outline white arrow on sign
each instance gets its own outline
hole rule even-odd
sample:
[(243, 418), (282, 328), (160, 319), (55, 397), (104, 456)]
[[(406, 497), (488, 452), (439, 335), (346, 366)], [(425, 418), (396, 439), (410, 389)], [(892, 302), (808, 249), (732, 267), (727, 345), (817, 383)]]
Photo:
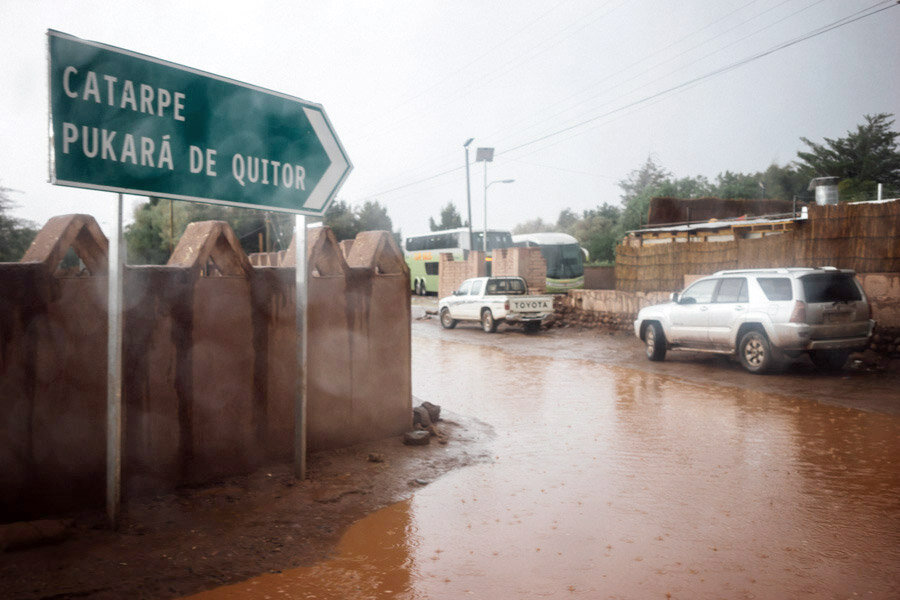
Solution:
[(342, 179), (346, 174), (349, 163), (321, 112), (305, 107), (304, 111), (312, 126), (330, 161), (330, 165), (322, 176), (304, 204), (304, 208), (312, 210), (320, 210), (328, 203), (340, 184)]

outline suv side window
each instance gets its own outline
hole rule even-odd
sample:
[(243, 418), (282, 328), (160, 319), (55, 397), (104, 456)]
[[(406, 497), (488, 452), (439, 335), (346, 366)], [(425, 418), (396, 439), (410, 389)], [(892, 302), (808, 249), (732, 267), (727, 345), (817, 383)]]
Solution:
[(705, 304), (711, 302), (716, 287), (720, 280), (718, 279), (707, 280), (699, 281), (690, 286), (679, 298), (679, 304)]
[(715, 303), (744, 303), (748, 302), (748, 295), (746, 278), (726, 278), (722, 280), (717, 293)]
[(793, 299), (791, 281), (789, 278), (777, 277), (779, 278), (764, 278), (760, 277), (757, 281), (769, 301), (788, 301)]
[(457, 292), (457, 295), (468, 295), (471, 287), (471, 282), (469, 281), (465, 281), (460, 287)]

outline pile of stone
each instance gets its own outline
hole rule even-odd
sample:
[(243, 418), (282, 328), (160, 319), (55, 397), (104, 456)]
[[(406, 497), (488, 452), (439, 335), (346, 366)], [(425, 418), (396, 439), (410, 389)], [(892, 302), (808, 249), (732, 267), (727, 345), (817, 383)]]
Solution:
[(879, 354), (892, 358), (900, 357), (900, 328), (893, 328), (876, 326), (875, 332), (870, 343), (869, 349)]
[(627, 330), (633, 327), (634, 315), (628, 315), (617, 313), (590, 311), (572, 307), (565, 302), (565, 297), (557, 295), (554, 300), (554, 313), (544, 321), (547, 328), (556, 327), (592, 328), (614, 330)]

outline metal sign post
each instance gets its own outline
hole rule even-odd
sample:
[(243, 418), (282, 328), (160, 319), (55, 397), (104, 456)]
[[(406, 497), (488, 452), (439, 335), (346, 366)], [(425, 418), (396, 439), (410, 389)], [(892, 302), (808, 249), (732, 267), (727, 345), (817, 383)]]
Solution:
[(308, 258), (306, 217), (298, 214), (295, 218), (295, 250), (296, 254), (295, 281), (295, 290), (297, 345), (296, 349), (297, 365), (296, 391), (294, 409), (294, 475), (301, 480), (306, 478), (307, 394), (307, 342), (308, 328), (307, 324), (308, 306)]
[(108, 520), (111, 527), (116, 529), (120, 512), (122, 457), (122, 365), (123, 315), (122, 303), (123, 289), (123, 199), (122, 194), (118, 194), (115, 216), (115, 230), (109, 241), (108, 264), (108, 335), (107, 358), (108, 369), (107, 380), (107, 472), (106, 491)]

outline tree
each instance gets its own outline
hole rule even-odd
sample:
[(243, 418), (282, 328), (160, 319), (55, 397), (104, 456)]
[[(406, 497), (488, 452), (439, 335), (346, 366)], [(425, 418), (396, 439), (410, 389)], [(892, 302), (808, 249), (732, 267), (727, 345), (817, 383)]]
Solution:
[(452, 202), (448, 202), (448, 204), (441, 209), (440, 216), (440, 223), (436, 223), (432, 217), (429, 217), (429, 223), (430, 231), (438, 231), (463, 227), (461, 216), (456, 209)]
[(662, 184), (670, 181), (672, 174), (656, 163), (651, 155), (640, 168), (632, 171), (626, 179), (620, 180), (618, 184), (623, 192), (620, 197), (622, 201), (623, 208), (622, 223), (626, 230), (638, 229), (645, 223), (651, 198), (655, 196), (664, 195), (659, 193)]
[(359, 231), (359, 226), (355, 215), (352, 209), (346, 201), (340, 200), (336, 200), (325, 212), (323, 221), (325, 226), (330, 227), (338, 240), (354, 239)]
[[(248, 254), (268, 250), (284, 250), (289, 245), (293, 230), (293, 217), (287, 214), (229, 207), (201, 203), (176, 201), (151, 197), (148, 201), (135, 208), (134, 222), (126, 227), (125, 238), (128, 249), (128, 261), (133, 264), (164, 264), (170, 256), (170, 249), (174, 248), (189, 223), (210, 220), (219, 220), (228, 222), (238, 238), (244, 251)], [(269, 242), (264, 248), (260, 248), (259, 235)]]
[(855, 131), (848, 131), (845, 137), (834, 139), (824, 138), (824, 143), (818, 144), (804, 137), (799, 139), (810, 148), (805, 152), (798, 152), (797, 166), (799, 171), (808, 178), (824, 176), (833, 176), (841, 178), (840, 185), (843, 199), (850, 200), (866, 199), (872, 196), (878, 182), (893, 188), (900, 188), (900, 152), (897, 147), (898, 132), (891, 130), (894, 122), (890, 113), (880, 113), (875, 115), (864, 115), (866, 123), (858, 125)]
[(765, 196), (765, 183), (759, 173), (751, 174), (727, 171), (720, 173), (716, 176), (716, 184), (713, 195), (720, 198), (730, 199), (741, 198), (748, 199), (757, 198), (761, 198)]
[(545, 232), (551, 232), (556, 229), (553, 224), (544, 222), (541, 217), (536, 218), (516, 225), (512, 230), (512, 234), (516, 235), (521, 234)]
[(388, 215), (386, 207), (383, 207), (378, 201), (367, 201), (357, 210), (357, 216), (359, 227), (359, 231), (367, 231), (382, 230), (392, 232), (392, 221)]
[(7, 211), (13, 207), (13, 203), (9, 196), (13, 190), (0, 185), (0, 262), (16, 262), (20, 260), (28, 248), (37, 233), (36, 227), (30, 222), (14, 218), (7, 215)]
[(572, 229), (579, 220), (579, 218), (576, 213), (569, 208), (565, 208), (560, 213), (557, 220), (557, 228), (559, 231), (571, 234)]
[(584, 211), (582, 219), (578, 220), (573, 227), (572, 234), (589, 253), (591, 262), (613, 262), (615, 258), (615, 249), (624, 234), (620, 221), (622, 212), (618, 207), (605, 203), (597, 208)]

